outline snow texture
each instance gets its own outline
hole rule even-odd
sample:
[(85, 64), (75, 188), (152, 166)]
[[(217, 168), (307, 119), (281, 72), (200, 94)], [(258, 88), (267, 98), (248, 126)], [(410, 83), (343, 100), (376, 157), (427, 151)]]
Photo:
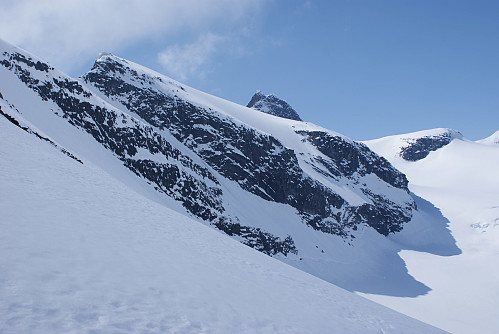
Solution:
[[(41, 332), (101, 331), (106, 332), (366, 332), (429, 332), (418, 323), (411, 324), (386, 311), (371, 311), (371, 304), (331, 285), (359, 292), (404, 297), (416, 297), (431, 293), (433, 288), (412, 277), (399, 253), (408, 250), (448, 256), (460, 253), (441, 213), (429, 202), (408, 191), (406, 177), (365, 146), (317, 125), (273, 116), (203, 93), (141, 66), (109, 54), (103, 54), (92, 71), (80, 79), (71, 78), (26, 52), (0, 41), (3, 59), (0, 63), (0, 106), (2, 110), (2, 173), (1, 203), (6, 219), (2, 221), (2, 272), (10, 273), (0, 280), (5, 331), (28, 332), (46, 324)], [(276, 165), (289, 184), (311, 186), (305, 191), (295, 185), (291, 194), (305, 199), (297, 206), (296, 197), (276, 196), (274, 186)], [(107, 76), (114, 72), (120, 84), (101, 90), (88, 76), (108, 66)], [(247, 248), (203, 225), (215, 226), (233, 238), (330, 283), (321, 281)], [(331, 217), (347, 217), (353, 211), (361, 221), (344, 220), (345, 226), (323, 224)], [(154, 110), (156, 98), (170, 103), (171, 118), (162, 118), (161, 108)], [(303, 209), (327, 210), (326, 221), (304, 216)], [(149, 101), (124, 95), (130, 87), (148, 95)], [(319, 204), (324, 193), (339, 201), (325, 207)], [(391, 225), (380, 224), (375, 217), (389, 217)], [(258, 164), (248, 157), (258, 152), (262, 158)], [(161, 123), (181, 119), (183, 112), (187, 123)], [(153, 110), (158, 114), (136, 113), (140, 110)], [(229, 218), (238, 223), (224, 225)], [(46, 151), (34, 142), (49, 146)]]
[(473, 142), (461, 136), (455, 136), (447, 145), (429, 153), (424, 159), (414, 162), (404, 160), (399, 153), (406, 138), (415, 138), (442, 133), (441, 128), (413, 134), (386, 137), (365, 143), (372, 149), (384, 156), (395, 166), (406, 174), (409, 180), (409, 188), (413, 193), (426, 201), (433, 203), (445, 218), (462, 254), (451, 257), (442, 257), (410, 251), (402, 251), (401, 255), (407, 264), (409, 273), (432, 289), (428, 294), (414, 299), (369, 295), (369, 298), (421, 320), (438, 326), (453, 333), (497, 333), (499, 326), (497, 311), (499, 307), (499, 271), (496, 264), (499, 253), (499, 145), (493, 144), (495, 135), (483, 141)]
[[(97, 166), (85, 160), (83, 164), (69, 157), (49, 143), (27, 132), (0, 115), (0, 230), (0, 333), (25, 333), (441, 333), (441, 331), (362, 298), (264, 255), (133, 191)], [(3, 104), (4, 111), (11, 108)]]
[[(423, 210), (415, 210), (415, 197), (408, 193), (406, 177), (362, 144), (353, 141), (342, 135), (313, 124), (276, 117), (203, 93), (141, 66), (112, 55), (104, 54), (97, 60), (94, 68), (81, 79), (72, 79), (26, 52), (2, 42), (3, 59), (0, 63), (0, 91), (9, 116), (32, 128), (84, 162), (94, 164), (136, 192), (158, 203), (222, 231), (239, 241), (332, 283), (352, 291), (410, 297), (426, 294), (431, 289), (412, 277), (398, 254), (403, 248), (448, 256), (459, 252), (441, 219), (429, 205)], [(415, 231), (409, 236), (397, 239), (387, 237), (403, 228)], [(106, 90), (91, 79), (91, 75), (108, 83)], [(154, 101), (166, 101), (164, 106)], [(139, 95), (125, 95), (137, 91)], [(149, 99), (139, 98), (142, 93)]]
[(484, 139), (477, 141), (477, 143), (488, 144), (496, 145), (499, 144), (499, 131), (496, 131), (495, 133), (488, 137)]

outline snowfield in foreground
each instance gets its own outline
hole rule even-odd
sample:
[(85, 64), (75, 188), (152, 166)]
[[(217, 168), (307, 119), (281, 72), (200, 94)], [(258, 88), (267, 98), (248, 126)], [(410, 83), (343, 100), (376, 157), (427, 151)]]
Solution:
[[(463, 254), (451, 257), (444, 257), (404, 250), (400, 253), (408, 267), (409, 273), (432, 289), (428, 294), (417, 298), (402, 298), (374, 295), (364, 295), (369, 298), (420, 320), (436, 325), (453, 333), (498, 333), (499, 319), (497, 315), (499, 308), (499, 270), (497, 266), (499, 251), (499, 145), (495, 144), (497, 133), (482, 141), (472, 142), (447, 129), (436, 129), (404, 135), (386, 137), (366, 143), (371, 149), (388, 159), (394, 166), (406, 174), (409, 180), (409, 189), (417, 195), (434, 204), (449, 221), (449, 227)], [(415, 143), (417, 138), (431, 138), (451, 138), (450, 142), (442, 147), (430, 152), (426, 157), (414, 162), (403, 159), (400, 154), (409, 143)]]
[(411, 333), (441, 333), (439, 330), (348, 292), (251, 249), (224, 235), (133, 192), (97, 167), (86, 161), (82, 164), (61, 153), (58, 149), (11, 124), (2, 116), (0, 120), (0, 256), (0, 333)]

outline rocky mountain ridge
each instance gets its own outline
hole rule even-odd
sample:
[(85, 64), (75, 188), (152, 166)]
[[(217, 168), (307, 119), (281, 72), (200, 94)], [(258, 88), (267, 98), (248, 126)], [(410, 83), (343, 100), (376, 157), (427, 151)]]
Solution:
[[(140, 192), (152, 189), (161, 201), (172, 203), (177, 211), (195, 218), (260, 251), (350, 289), (364, 289), (365, 285), (344, 277), (345, 273), (333, 268), (325, 270), (324, 264), (336, 260), (338, 256), (356, 258), (365, 245), (377, 250), (363, 259), (369, 263), (369, 257), (386, 258), (385, 254), (396, 254), (399, 247), (386, 237), (402, 232), (406, 225), (419, 217), (415, 202), (407, 187), (407, 178), (386, 160), (374, 153), (364, 144), (355, 142), (342, 135), (309, 123), (272, 116), (226, 101), (196, 90), (134, 63), (109, 54), (102, 55), (90, 71), (78, 79), (72, 78), (26, 52), (1, 42), (0, 72), (4, 79), (0, 88), (4, 114), (23, 124), (31, 124), (48, 138), (83, 162), (87, 159), (100, 163), (97, 156), (121, 165), (119, 175), (126, 175)], [(393, 263), (384, 262), (380, 267), (379, 284), (389, 288), (391, 282), (382, 279), (383, 268), (393, 267)], [(404, 267), (396, 274), (414, 284)], [(362, 280), (362, 271), (372, 269), (356, 265), (357, 277)], [(72, 138), (77, 134), (86, 144), (76, 143)], [(87, 151), (89, 145), (99, 151), (98, 156)], [(116, 170), (104, 166), (109, 174), (117, 174)]]
[[(82, 78), (109, 98), (110, 103), (117, 103), (158, 129), (167, 130), (178, 140), (224, 177), (238, 183), (240, 187), (266, 200), (290, 205), (298, 211), (308, 225), (323, 232), (349, 236), (347, 230), (364, 221), (384, 235), (401, 229), (401, 224), (410, 220), (411, 203), (396, 210), (395, 218), (391, 215), (389, 201), (382, 202), (383, 196), (378, 197), (372, 204), (366, 203), (361, 206), (352, 206), (336, 193), (304, 173), (300, 166), (296, 153), (272, 135), (261, 134), (258, 130), (238, 123), (231, 119), (222, 118), (218, 110), (197, 105), (169, 90), (156, 86), (155, 81), (162, 83), (162, 79), (137, 70), (125, 60), (107, 55), (98, 60), (91, 71)], [(393, 187), (407, 191), (407, 182), (404, 176), (383, 159), (369, 151), (366, 147), (320, 131), (302, 131), (295, 132), (325, 156), (314, 166), (320, 173), (333, 179), (348, 178), (353, 180), (372, 173)], [(369, 189), (361, 188), (366, 197), (373, 198)], [(371, 216), (373, 220), (365, 220), (364, 216)], [(216, 223), (220, 228), (224, 223)], [(211, 222), (214, 217), (207, 217)]]

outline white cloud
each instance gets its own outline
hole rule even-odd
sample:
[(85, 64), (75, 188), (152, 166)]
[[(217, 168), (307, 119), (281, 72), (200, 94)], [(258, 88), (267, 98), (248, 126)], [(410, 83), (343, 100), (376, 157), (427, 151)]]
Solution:
[(181, 45), (175, 45), (166, 49), (158, 54), (158, 60), (168, 73), (178, 79), (183, 81), (188, 79), (192, 75), (200, 76), (204, 75), (203, 67), (208, 61), (211, 56), (216, 53), (219, 45), (228, 39), (228, 38), (209, 33), (200, 36), (194, 43)]
[[(81, 62), (90, 57), (94, 57), (101, 51), (117, 51), (144, 40), (157, 40), (166, 36), (187, 32), (193, 34), (210, 31), (210, 27), (222, 23), (228, 27), (241, 21), (249, 15), (254, 14), (265, 0), (181, 0), (37, 0), (4, 0), (0, 14), (0, 36), (13, 44), (19, 45), (60, 67), (67, 71), (76, 62)], [(216, 43), (212, 34), (211, 43)]]

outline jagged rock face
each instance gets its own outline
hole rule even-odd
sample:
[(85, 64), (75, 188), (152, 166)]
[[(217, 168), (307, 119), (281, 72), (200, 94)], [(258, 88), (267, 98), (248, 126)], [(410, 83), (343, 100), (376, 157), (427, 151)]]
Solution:
[(401, 147), (400, 156), (407, 161), (417, 161), (425, 158), (430, 152), (435, 151), (440, 148), (450, 143), (453, 138), (452, 133), (444, 133), (434, 136), (428, 136), (415, 139), (407, 139), (408, 145), (402, 148)]
[[(296, 131), (327, 157), (331, 159), (329, 162), (322, 158), (317, 160), (326, 168), (329, 177), (334, 178), (346, 176), (355, 183), (359, 184), (359, 179), (369, 174), (373, 173), (382, 180), (396, 188), (403, 189), (408, 192), (408, 181), (404, 174), (395, 169), (386, 159), (375, 154), (364, 144), (348, 141), (339, 136), (332, 136), (326, 132), (314, 131)], [(412, 218), (412, 209), (416, 207), (411, 203), (406, 203), (402, 206), (398, 205), (384, 196), (372, 192), (368, 187), (362, 186), (361, 190), (367, 197), (371, 199), (373, 204), (366, 203), (359, 206), (349, 208), (345, 214), (355, 225), (364, 221), (383, 235), (402, 230), (404, 224)], [(331, 160), (335, 162), (330, 164)]]
[[(95, 68), (83, 78), (105, 94), (119, 101), (128, 109), (159, 129), (167, 129), (181, 142), (196, 153), (214, 169), (223, 176), (238, 183), (242, 188), (266, 200), (288, 204), (300, 211), (312, 226), (329, 233), (345, 234), (344, 230), (336, 228), (339, 218), (333, 215), (333, 210), (341, 208), (344, 204), (344, 200), (329, 189), (304, 174), (293, 151), (285, 147), (276, 138), (261, 133), (229, 119), (221, 117), (216, 111), (196, 106), (175, 96), (171, 96), (161, 92), (128, 83), (120, 76), (140, 77), (137, 73), (117, 62), (110, 60), (104, 63), (97, 62)], [(318, 218), (331, 218), (319, 224), (313, 223)], [(149, 101), (145, 105), (142, 101)]]
[[(198, 210), (201, 217), (212, 220), (216, 215), (215, 211), (224, 212), (219, 198), (221, 191), (218, 186), (218, 181), (207, 169), (196, 164), (192, 160), (173, 147), (150, 126), (142, 124), (135, 119), (102, 106), (91, 103), (85, 100), (93, 95), (78, 82), (67, 78), (54, 78), (50, 81), (42, 81), (34, 77), (30, 70), (19, 66), (20, 62), (24, 63), (38, 71), (44, 71), (48, 73), (48, 67), (33, 62), (21, 54), (14, 54), (0, 63), (4, 66), (14, 71), (22, 81), (39, 94), (44, 101), (54, 101), (60, 108), (69, 123), (84, 130), (93, 136), (95, 140), (116, 154), (119, 159), (128, 167), (137, 174), (156, 184), (157, 189), (181, 201), (184, 206)], [(140, 149), (147, 151), (152, 156), (160, 154), (172, 163), (159, 163), (151, 160), (133, 158)], [(185, 193), (180, 195), (176, 188)], [(191, 175), (198, 175), (197, 179)], [(195, 198), (199, 199), (203, 206)], [(192, 196), (183, 196), (188, 194)]]
[(272, 94), (268, 95), (265, 95), (258, 90), (253, 96), (247, 106), (247, 107), (251, 108), (276, 116), (288, 119), (294, 120), (301, 121), (301, 119), (297, 112), (285, 101)]
[[(89, 102), (88, 98), (92, 97), (92, 92), (88, 91), (78, 81), (67, 78), (44, 76), (47, 80), (43, 81), (38, 78), (39, 72), (49, 73), (50, 68), (45, 64), (33, 61), (22, 54), (5, 54), (0, 64), (14, 72), (22, 82), (38, 93), (43, 100), (55, 102), (63, 113), (62, 117), (67, 119), (69, 123), (91, 134), (94, 139), (113, 152), (131, 171), (153, 184), (157, 190), (179, 201), (189, 212), (202, 219), (210, 222), (226, 232), (234, 225), (239, 228), (230, 230), (230, 234), (240, 236), (245, 243), (269, 255), (280, 253), (286, 255), (290, 252), (296, 252), (292, 238), (281, 239), (254, 227), (244, 226), (224, 215), (223, 192), (217, 179), (210, 170), (195, 163), (187, 156), (174, 147), (150, 125), (146, 125), (111, 108)], [(150, 157), (161, 156), (162, 162), (136, 157), (139, 150), (146, 151)]]
[[(105, 56), (96, 62), (94, 68), (79, 81), (63, 75), (43, 63), (15, 52), (4, 54), (0, 64), (17, 75), (20, 81), (37, 93), (45, 101), (53, 101), (61, 111), (54, 111), (74, 126), (86, 132), (105, 148), (109, 150), (129, 169), (152, 185), (160, 192), (182, 203), (186, 211), (250, 246), (269, 255), (299, 253), (290, 235), (276, 236), (258, 226), (258, 222), (242, 221), (236, 216), (226, 213), (225, 183), (230, 182), (266, 201), (285, 204), (293, 208), (305, 224), (318, 231), (353, 239), (359, 224), (367, 224), (383, 235), (400, 231), (405, 223), (411, 219), (414, 203), (407, 194), (407, 180), (385, 160), (372, 152), (365, 146), (327, 132), (298, 130), (292, 134), (315, 148), (316, 152), (306, 159), (271, 134), (265, 133), (217, 110), (181, 97), (185, 89), (182, 85), (141, 70), (116, 57)], [(354, 203), (344, 198), (326, 182), (305, 171), (303, 167), (304, 162), (325, 179), (356, 190), (360, 199)], [(403, 200), (391, 197), (370, 187), (370, 178), (404, 196)], [(103, 94), (109, 102), (101, 99)]]
[[(168, 92), (157, 88), (154, 82), (162, 79), (138, 73), (122, 61), (109, 57), (96, 63), (92, 71), (84, 76), (84, 80), (94, 86), (113, 101), (118, 102), (157, 128), (168, 130), (176, 138), (199, 156), (221, 175), (237, 183), (244, 189), (266, 200), (287, 204), (297, 209), (306, 224), (320, 231), (349, 237), (359, 223), (367, 223), (383, 235), (401, 230), (403, 224), (411, 219), (413, 204), (399, 206), (366, 188), (361, 190), (370, 203), (352, 206), (331, 189), (304, 173), (294, 151), (286, 147), (277, 139), (222, 115), (216, 110), (195, 105), (179, 97), (174, 91)], [(327, 158), (317, 157), (322, 160), (321, 173), (328, 173), (337, 178), (348, 178), (355, 182), (356, 177), (373, 173), (394, 187), (407, 191), (407, 179), (384, 159), (379, 157), (362, 144), (352, 144), (339, 138), (333, 141), (324, 133), (297, 133), (317, 147)], [(178, 86), (179, 91), (183, 90), (183, 86)]]
[(333, 160), (338, 162), (334, 168), (329, 167), (328, 171), (337, 176), (343, 175), (352, 176), (355, 172), (362, 176), (372, 173), (376, 174), (380, 179), (395, 187), (408, 191), (408, 181), (404, 174), (397, 170), (384, 158), (379, 156), (372, 151), (364, 144), (345, 140), (339, 136), (332, 136), (326, 132), (312, 131), (296, 131), (301, 135), (305, 136), (307, 141), (311, 142), (321, 152)]

